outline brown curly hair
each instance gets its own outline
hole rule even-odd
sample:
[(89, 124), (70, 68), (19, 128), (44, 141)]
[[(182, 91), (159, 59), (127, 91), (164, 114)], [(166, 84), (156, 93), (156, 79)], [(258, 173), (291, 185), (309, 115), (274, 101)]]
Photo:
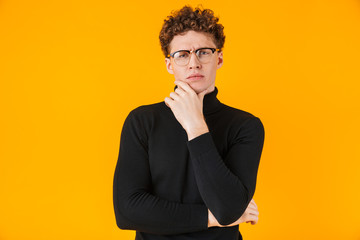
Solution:
[(225, 36), (223, 30), (224, 28), (222, 24), (218, 23), (219, 18), (214, 16), (214, 12), (209, 9), (205, 9), (201, 10), (198, 6), (194, 10), (190, 5), (185, 5), (183, 8), (177, 11), (172, 11), (170, 16), (165, 19), (159, 36), (161, 47), (166, 58), (169, 53), (169, 46), (172, 40), (176, 35), (185, 33), (190, 30), (200, 32), (209, 33), (212, 37), (215, 44), (218, 49), (222, 50), (225, 40)]

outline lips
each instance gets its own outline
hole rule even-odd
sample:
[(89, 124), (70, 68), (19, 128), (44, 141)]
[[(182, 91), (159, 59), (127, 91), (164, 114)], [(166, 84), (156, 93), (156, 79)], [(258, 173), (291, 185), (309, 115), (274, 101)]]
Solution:
[(193, 74), (191, 74), (191, 75), (186, 78), (188, 79), (200, 79), (204, 77), (205, 76), (197, 73)]

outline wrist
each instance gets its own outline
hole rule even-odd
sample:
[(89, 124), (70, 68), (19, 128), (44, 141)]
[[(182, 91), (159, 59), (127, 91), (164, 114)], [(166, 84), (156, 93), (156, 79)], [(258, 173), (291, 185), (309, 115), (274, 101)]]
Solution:
[(197, 137), (205, 133), (209, 132), (209, 130), (205, 121), (205, 119), (198, 124), (192, 126), (186, 129), (186, 130), (188, 137), (188, 141), (192, 140), (192, 139)]

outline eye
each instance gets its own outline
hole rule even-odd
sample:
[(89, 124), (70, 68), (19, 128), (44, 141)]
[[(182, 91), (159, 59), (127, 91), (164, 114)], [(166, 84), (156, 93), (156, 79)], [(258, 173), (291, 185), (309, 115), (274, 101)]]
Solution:
[(210, 54), (208, 50), (200, 50), (199, 53), (199, 55), (206, 55)]
[(188, 52), (184, 51), (185, 52), (179, 52), (174, 56), (177, 58), (187, 58), (188, 56)]

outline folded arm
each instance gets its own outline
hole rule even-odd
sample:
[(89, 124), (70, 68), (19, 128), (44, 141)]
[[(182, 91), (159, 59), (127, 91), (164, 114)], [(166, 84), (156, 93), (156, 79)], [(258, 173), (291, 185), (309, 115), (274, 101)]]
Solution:
[(165, 200), (151, 194), (151, 177), (148, 163), (147, 146), (144, 134), (134, 112), (131, 112), (124, 122), (121, 137), (119, 154), (113, 181), (113, 200), (116, 222), (119, 228), (124, 229), (128, 229), (157, 234), (175, 234), (192, 232), (207, 229), (208, 225), (208, 212), (207, 207), (203, 204), (186, 204)]
[(215, 145), (210, 132), (207, 132), (188, 141), (188, 146), (195, 173), (197, 184), (201, 195), (206, 205), (221, 225), (228, 225), (238, 220), (242, 215), (249, 204), (255, 192), (257, 173), (264, 140), (264, 129), (260, 119), (256, 117), (252, 117), (245, 121), (232, 141), (226, 156), (222, 159)]

